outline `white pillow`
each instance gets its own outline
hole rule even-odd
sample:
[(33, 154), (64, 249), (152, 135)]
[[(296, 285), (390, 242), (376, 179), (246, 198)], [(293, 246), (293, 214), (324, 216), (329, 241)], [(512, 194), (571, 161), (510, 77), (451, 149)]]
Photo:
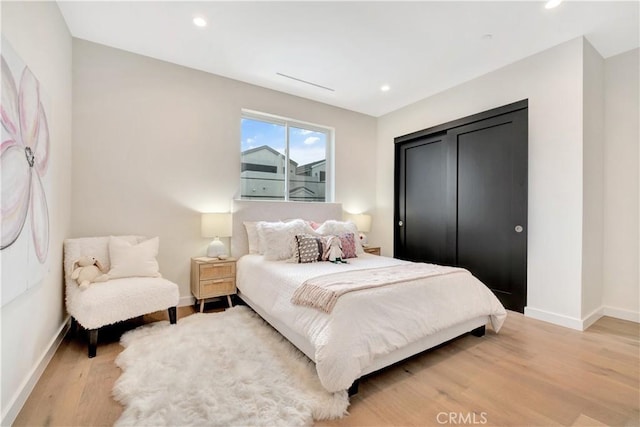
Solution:
[(349, 221), (345, 221), (327, 220), (315, 230), (316, 233), (324, 236), (329, 235), (340, 235), (346, 233), (353, 233), (355, 237), (356, 254), (363, 254), (364, 252), (359, 238), (356, 238), (360, 235), (354, 222)]
[(264, 257), (268, 260), (282, 260), (291, 259), (293, 255), (293, 247), (292, 243), (298, 234), (314, 234), (313, 230), (304, 220), (298, 219), (286, 223), (278, 222), (280, 223), (259, 222), (257, 225), (258, 234), (260, 237), (261, 250), (264, 250)]
[(245, 221), (243, 223), (247, 232), (249, 251), (250, 254), (256, 254), (260, 253), (259, 242), (259, 238), (257, 228), (257, 222), (251, 222)]
[(129, 277), (160, 277), (159, 266), (156, 258), (158, 253), (159, 237), (155, 237), (134, 245), (125, 240), (114, 236), (110, 236), (109, 241), (109, 251), (111, 266), (108, 275), (111, 279)]
[(258, 237), (258, 244), (257, 246), (259, 255), (264, 255), (266, 246), (265, 237), (264, 233), (262, 230), (262, 226), (272, 227), (273, 226), (277, 226), (278, 224), (282, 224), (282, 221), (272, 222), (264, 221), (260, 221), (256, 223), (256, 230)]

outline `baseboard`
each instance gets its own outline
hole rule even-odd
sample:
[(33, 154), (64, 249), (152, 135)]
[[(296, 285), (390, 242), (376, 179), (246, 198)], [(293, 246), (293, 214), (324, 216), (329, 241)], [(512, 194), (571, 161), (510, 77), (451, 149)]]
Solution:
[(178, 305), (179, 307), (193, 305), (195, 304), (195, 298), (192, 296), (182, 296), (184, 297), (180, 297), (179, 303)]
[(529, 307), (525, 307), (525, 316), (528, 317), (539, 320), (565, 327), (581, 331), (583, 330), (583, 321), (577, 318), (573, 318), (568, 316), (550, 312), (543, 310)]
[(585, 330), (598, 320), (603, 316), (603, 307), (599, 307), (599, 308), (595, 310), (587, 316), (582, 318), (582, 330)]
[(13, 424), (17, 416), (49, 363), (54, 355), (69, 329), (70, 324), (68, 316), (59, 328), (57, 333), (53, 338), (34, 367), (33, 367), (15, 395), (10, 401), (7, 408), (3, 408), (1, 426), (9, 426)]
[(636, 312), (629, 310), (612, 307), (608, 306), (604, 306), (602, 309), (604, 314), (602, 315), (612, 317), (623, 320), (631, 321), (636, 323), (640, 323), (640, 312)]
[(601, 306), (588, 315), (581, 319), (578, 319), (563, 315), (525, 306), (525, 316), (581, 331), (585, 330), (603, 316), (607, 316), (623, 320), (631, 321), (636, 323), (640, 323), (640, 313), (629, 310), (606, 306)]

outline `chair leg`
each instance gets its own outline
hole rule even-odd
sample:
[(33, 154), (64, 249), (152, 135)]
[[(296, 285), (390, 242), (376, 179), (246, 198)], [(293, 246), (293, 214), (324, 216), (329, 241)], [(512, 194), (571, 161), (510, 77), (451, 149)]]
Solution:
[(71, 338), (75, 338), (77, 334), (78, 328), (78, 323), (76, 319), (72, 316), (70, 318), (70, 327), (68, 332), (68, 336)]
[(98, 337), (98, 329), (92, 329), (88, 330), (89, 337), (88, 352), (88, 358), (92, 358), (96, 356), (96, 352)]
[(170, 324), (176, 324), (177, 320), (177, 307), (169, 307), (168, 310), (170, 322)]

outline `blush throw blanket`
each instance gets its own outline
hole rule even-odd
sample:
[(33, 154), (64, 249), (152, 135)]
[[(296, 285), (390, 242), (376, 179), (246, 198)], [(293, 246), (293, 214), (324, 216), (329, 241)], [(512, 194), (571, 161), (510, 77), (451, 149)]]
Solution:
[(422, 263), (412, 263), (385, 267), (361, 270), (354, 270), (324, 275), (306, 280), (294, 293), (291, 299), (293, 304), (315, 308), (329, 314), (341, 296), (347, 293), (422, 279), (453, 274), (467, 273), (465, 269)]

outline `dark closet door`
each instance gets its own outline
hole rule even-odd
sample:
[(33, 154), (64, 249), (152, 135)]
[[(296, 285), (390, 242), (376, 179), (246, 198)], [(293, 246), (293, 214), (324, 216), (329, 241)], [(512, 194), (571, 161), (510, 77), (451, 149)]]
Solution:
[(457, 238), (456, 245), (457, 265), (468, 269), (494, 292), (506, 307), (523, 313), (526, 299), (527, 158), (527, 113), (525, 109), (517, 112), (454, 129), (448, 133), (457, 152)]
[(494, 292), (506, 308), (523, 313), (526, 303), (527, 189), (527, 153), (528, 147), (527, 100), (396, 138), (395, 256), (408, 260), (460, 266), (468, 269)]
[(403, 178), (400, 183), (399, 200), (400, 211), (399, 216), (403, 221), (395, 243), (396, 255), (400, 258), (420, 262), (426, 261), (441, 264), (451, 264), (455, 262), (453, 248), (450, 241), (454, 236), (448, 236), (448, 230), (452, 223), (455, 213), (455, 199), (450, 197), (448, 189), (448, 169), (449, 146), (446, 141), (446, 135), (435, 135), (403, 145), (401, 149), (400, 174)]

